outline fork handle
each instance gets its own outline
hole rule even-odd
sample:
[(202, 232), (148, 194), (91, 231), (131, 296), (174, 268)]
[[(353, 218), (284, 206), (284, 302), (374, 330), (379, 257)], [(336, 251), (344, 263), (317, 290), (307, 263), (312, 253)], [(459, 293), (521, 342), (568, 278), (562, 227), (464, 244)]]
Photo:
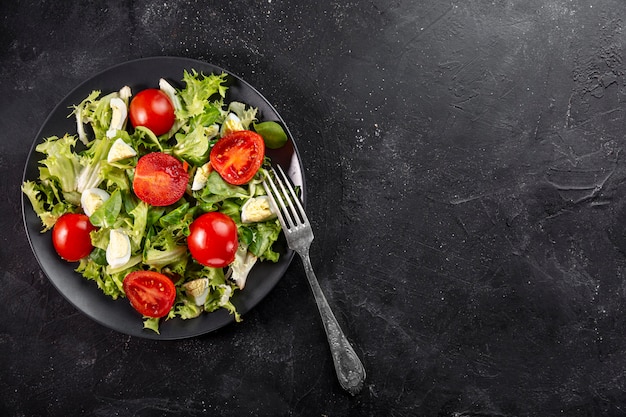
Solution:
[(306, 275), (308, 280), (320, 313), (330, 348), (338, 380), (341, 386), (352, 395), (356, 395), (363, 387), (366, 374), (364, 367), (351, 345), (344, 334), (331, 309), (321, 288), (313, 270), (308, 252), (301, 255)]

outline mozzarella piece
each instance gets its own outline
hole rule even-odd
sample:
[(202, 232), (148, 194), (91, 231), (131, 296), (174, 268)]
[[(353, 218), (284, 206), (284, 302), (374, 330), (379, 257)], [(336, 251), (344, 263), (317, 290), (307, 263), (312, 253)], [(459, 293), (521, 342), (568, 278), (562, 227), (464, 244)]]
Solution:
[(113, 144), (110, 149), (107, 158), (107, 162), (111, 163), (119, 161), (128, 158), (136, 156), (137, 152), (129, 145), (120, 138), (118, 138)]
[(209, 176), (212, 170), (211, 167), (210, 162), (207, 163), (198, 168), (195, 173), (194, 176), (191, 189), (192, 191), (196, 191), (201, 190), (205, 186)]
[(111, 122), (109, 128), (106, 133), (107, 137), (111, 138), (115, 137), (117, 130), (123, 130), (126, 121), (127, 115), (127, 110), (126, 103), (122, 99), (118, 98), (112, 98), (110, 101), (110, 106), (112, 110), (112, 115)]
[(223, 123), (221, 129), (221, 133), (220, 131), (222, 137), (232, 132), (244, 130), (244, 128), (240, 118), (234, 113), (229, 113), (226, 117)]
[(242, 223), (254, 223), (268, 220), (276, 217), (276, 215), (272, 209), (269, 196), (264, 195), (251, 198), (246, 201), (242, 207), (241, 218)]
[(183, 284), (187, 295), (193, 298), (196, 305), (201, 307), (205, 303), (209, 293), (209, 282), (208, 278), (200, 278)]
[(111, 229), (109, 237), (109, 243), (106, 250), (106, 259), (111, 268), (116, 268), (125, 265), (129, 261), (131, 253), (131, 246), (129, 236), (121, 229)]
[(110, 196), (106, 191), (98, 188), (89, 188), (82, 192), (81, 197), (81, 205), (83, 210), (86, 215), (90, 217), (105, 201), (107, 201)]

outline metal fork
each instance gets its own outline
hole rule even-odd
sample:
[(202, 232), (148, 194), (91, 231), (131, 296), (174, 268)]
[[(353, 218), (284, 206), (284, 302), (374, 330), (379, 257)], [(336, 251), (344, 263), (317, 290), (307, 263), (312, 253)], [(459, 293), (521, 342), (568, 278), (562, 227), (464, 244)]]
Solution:
[(317, 280), (309, 256), (309, 249), (314, 236), (310, 223), (300, 201), (282, 168), (278, 166), (279, 175), (275, 169), (271, 169), (276, 179), (276, 182), (268, 175), (263, 184), (280, 222), (289, 247), (298, 253), (302, 259), (306, 275), (318, 307), (327, 337), (338, 379), (341, 386), (352, 395), (356, 395), (363, 387), (366, 374), (364, 367), (351, 345), (348, 341), (335, 317)]

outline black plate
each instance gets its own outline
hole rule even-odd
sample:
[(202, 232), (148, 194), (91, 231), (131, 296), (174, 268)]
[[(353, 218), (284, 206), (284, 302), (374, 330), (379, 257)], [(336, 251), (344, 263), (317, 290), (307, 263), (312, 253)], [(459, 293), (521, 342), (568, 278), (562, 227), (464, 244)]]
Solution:
[[(194, 69), (205, 74), (226, 72), (229, 76), (229, 88), (226, 100), (243, 102), (259, 109), (258, 118), (262, 120), (275, 120), (285, 128), (289, 139), (286, 145), (278, 150), (267, 149), (267, 154), (274, 164), (282, 165), (295, 184), (302, 187), (303, 196), (305, 195), (304, 176), (300, 158), (292, 136), (283, 120), (274, 108), (257, 90), (240, 78), (223, 69), (207, 63), (191, 59), (174, 57), (154, 57), (127, 62), (108, 69), (94, 76), (77, 87), (60, 102), (48, 117), (38, 133), (29, 154), (24, 173), (24, 180), (36, 180), (38, 176), (38, 161), (42, 155), (34, 151), (34, 147), (46, 137), (76, 132), (75, 118), (69, 116), (71, 106), (80, 103), (92, 90), (100, 90), (104, 94), (117, 90), (128, 84), (134, 93), (146, 88), (158, 88), (158, 80), (163, 77), (176, 87), (182, 88), (183, 71)], [(129, 335), (161, 340), (180, 339), (208, 333), (234, 321), (234, 317), (223, 309), (189, 320), (175, 319), (161, 322), (159, 334), (143, 329), (142, 317), (132, 308), (126, 299), (112, 300), (98, 289), (95, 282), (86, 280), (74, 271), (77, 263), (68, 263), (60, 259), (52, 246), (50, 233), (40, 233), (42, 226), (27, 198), (23, 194), (22, 209), (26, 231), (33, 251), (43, 271), (62, 295), (79, 310), (100, 324)], [(259, 263), (253, 268), (243, 291), (237, 291), (232, 301), (242, 315), (249, 311), (267, 295), (282, 277), (293, 257), (293, 252), (287, 248), (283, 239), (276, 243), (281, 255), (278, 263)]]

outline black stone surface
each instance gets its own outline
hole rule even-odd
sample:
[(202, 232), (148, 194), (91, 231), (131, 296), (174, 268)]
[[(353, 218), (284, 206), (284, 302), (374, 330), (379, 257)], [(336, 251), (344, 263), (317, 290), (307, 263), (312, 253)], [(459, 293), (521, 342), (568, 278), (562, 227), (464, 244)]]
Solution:
[[(626, 416), (626, 222), (626, 166), (623, 159), (626, 101), (624, 4), (623, 0), (564, 0), (330, 1), (99, 1), (4, 1), (0, 6), (0, 192), (0, 261), (0, 416), (195, 416), (210, 415), (315, 416)], [(336, 380), (324, 334), (300, 261), (296, 259), (273, 292), (240, 323), (201, 337), (162, 343), (128, 336), (106, 329), (78, 312), (52, 287), (32, 256), (22, 222), (20, 184), (27, 153), (46, 115), (73, 87), (110, 66), (136, 58), (162, 55), (191, 57), (223, 67), (247, 80), (273, 103), (298, 139), (308, 186), (308, 211), (317, 235), (311, 254), (321, 285), (369, 373), (364, 390), (354, 398), (343, 392)]]

